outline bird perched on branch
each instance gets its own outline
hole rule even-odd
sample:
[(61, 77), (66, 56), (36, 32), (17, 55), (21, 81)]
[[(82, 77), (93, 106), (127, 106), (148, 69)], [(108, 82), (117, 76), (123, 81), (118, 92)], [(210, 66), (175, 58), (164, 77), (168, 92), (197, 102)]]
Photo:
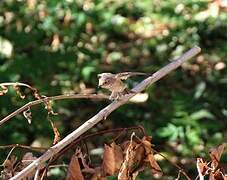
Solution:
[(127, 85), (122, 81), (125, 80), (132, 76), (142, 75), (145, 76), (150, 75), (150, 74), (138, 72), (124, 72), (122, 73), (115, 74), (109, 73), (104, 73), (98, 74), (99, 83), (98, 86), (108, 90), (112, 92), (109, 98), (111, 100), (119, 99), (122, 95), (128, 94), (130, 92), (127, 88)]

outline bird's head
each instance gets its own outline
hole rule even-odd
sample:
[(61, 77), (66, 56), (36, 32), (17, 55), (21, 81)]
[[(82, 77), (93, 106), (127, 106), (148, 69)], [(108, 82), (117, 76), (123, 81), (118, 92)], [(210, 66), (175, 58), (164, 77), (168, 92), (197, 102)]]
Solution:
[(100, 73), (102, 74), (98, 74), (98, 77), (99, 81), (98, 86), (103, 88), (110, 89), (112, 85), (114, 82), (114, 74), (108, 73)]

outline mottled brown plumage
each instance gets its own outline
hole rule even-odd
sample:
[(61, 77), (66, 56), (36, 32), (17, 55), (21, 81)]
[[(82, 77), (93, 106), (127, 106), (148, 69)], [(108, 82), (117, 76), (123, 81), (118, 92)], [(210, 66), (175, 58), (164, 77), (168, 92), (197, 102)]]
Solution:
[(123, 95), (129, 92), (127, 89), (127, 85), (122, 81), (132, 76), (143, 75), (147, 75), (149, 74), (138, 72), (124, 72), (122, 73), (115, 74), (109, 73), (104, 73), (98, 74), (99, 82), (98, 86), (108, 90), (112, 92), (110, 96), (110, 99), (113, 100), (120, 98)]

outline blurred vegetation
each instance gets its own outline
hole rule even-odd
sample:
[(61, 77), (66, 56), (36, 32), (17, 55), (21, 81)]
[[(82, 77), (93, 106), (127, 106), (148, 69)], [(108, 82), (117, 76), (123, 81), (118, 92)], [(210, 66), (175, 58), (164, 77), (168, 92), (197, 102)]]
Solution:
[[(134, 125), (143, 125), (149, 135), (153, 136), (153, 142), (159, 151), (183, 164), (190, 173), (195, 169), (195, 157), (200, 156), (205, 156), (209, 148), (226, 141), (227, 133), (227, 70), (226, 66), (227, 50), (227, 9), (221, 1), (179, 0), (162, 1), (140, 0), (54, 0), (48, 1), (26, 0), (5, 0), (0, 2), (0, 82), (18, 81), (28, 83), (40, 90), (41, 94), (50, 96), (67, 93), (93, 92), (100, 91), (97, 87), (97, 74), (103, 72), (141, 71), (150, 73), (155, 71), (193, 46), (198, 44), (202, 49), (202, 53), (198, 56), (148, 89), (149, 99), (145, 102), (138, 104), (130, 103), (120, 108), (110, 116), (108, 120), (97, 126), (91, 131), (97, 131), (109, 128), (120, 127), (128, 127)], [(47, 119), (47, 113), (42, 106), (32, 108), (33, 120), (30, 126), (22, 115), (17, 116), (2, 126), (0, 130), (0, 145), (19, 143), (29, 145), (42, 139), (49, 145), (53, 138), (53, 133)], [(107, 104), (107, 101), (66, 100), (54, 103), (54, 110), (60, 115), (52, 117), (56, 123), (63, 137), (73, 130)], [(12, 89), (4, 96), (0, 97), (0, 107), (1, 118), (33, 99), (28, 90), (24, 89), (27, 99), (21, 100)], [(171, 165), (160, 164), (164, 171), (169, 173), (176, 177), (177, 173), (171, 170)], [(7, 155), (6, 150), (0, 150), (1, 163)], [(143, 79), (139, 78), (128, 81), (132, 85)], [(96, 139), (95, 146), (103, 146)]]

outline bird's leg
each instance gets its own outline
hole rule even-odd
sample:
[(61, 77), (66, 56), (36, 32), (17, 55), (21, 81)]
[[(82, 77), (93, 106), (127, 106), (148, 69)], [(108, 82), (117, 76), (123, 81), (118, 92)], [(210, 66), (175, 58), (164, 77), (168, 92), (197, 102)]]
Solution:
[(113, 91), (112, 92), (109, 98), (109, 99), (113, 101), (113, 100), (117, 100), (119, 97), (118, 93)]
[(134, 93), (132, 94), (137, 93), (133, 91), (126, 88), (126, 90), (125, 88), (123, 92), (118, 92), (112, 91), (111, 95), (110, 95), (109, 99), (113, 101), (113, 100), (117, 100), (121, 98), (122, 96), (132, 93)]
[(133, 93), (133, 94), (136, 93), (136, 92), (127, 88), (123, 91), (122, 95), (130, 94)]

